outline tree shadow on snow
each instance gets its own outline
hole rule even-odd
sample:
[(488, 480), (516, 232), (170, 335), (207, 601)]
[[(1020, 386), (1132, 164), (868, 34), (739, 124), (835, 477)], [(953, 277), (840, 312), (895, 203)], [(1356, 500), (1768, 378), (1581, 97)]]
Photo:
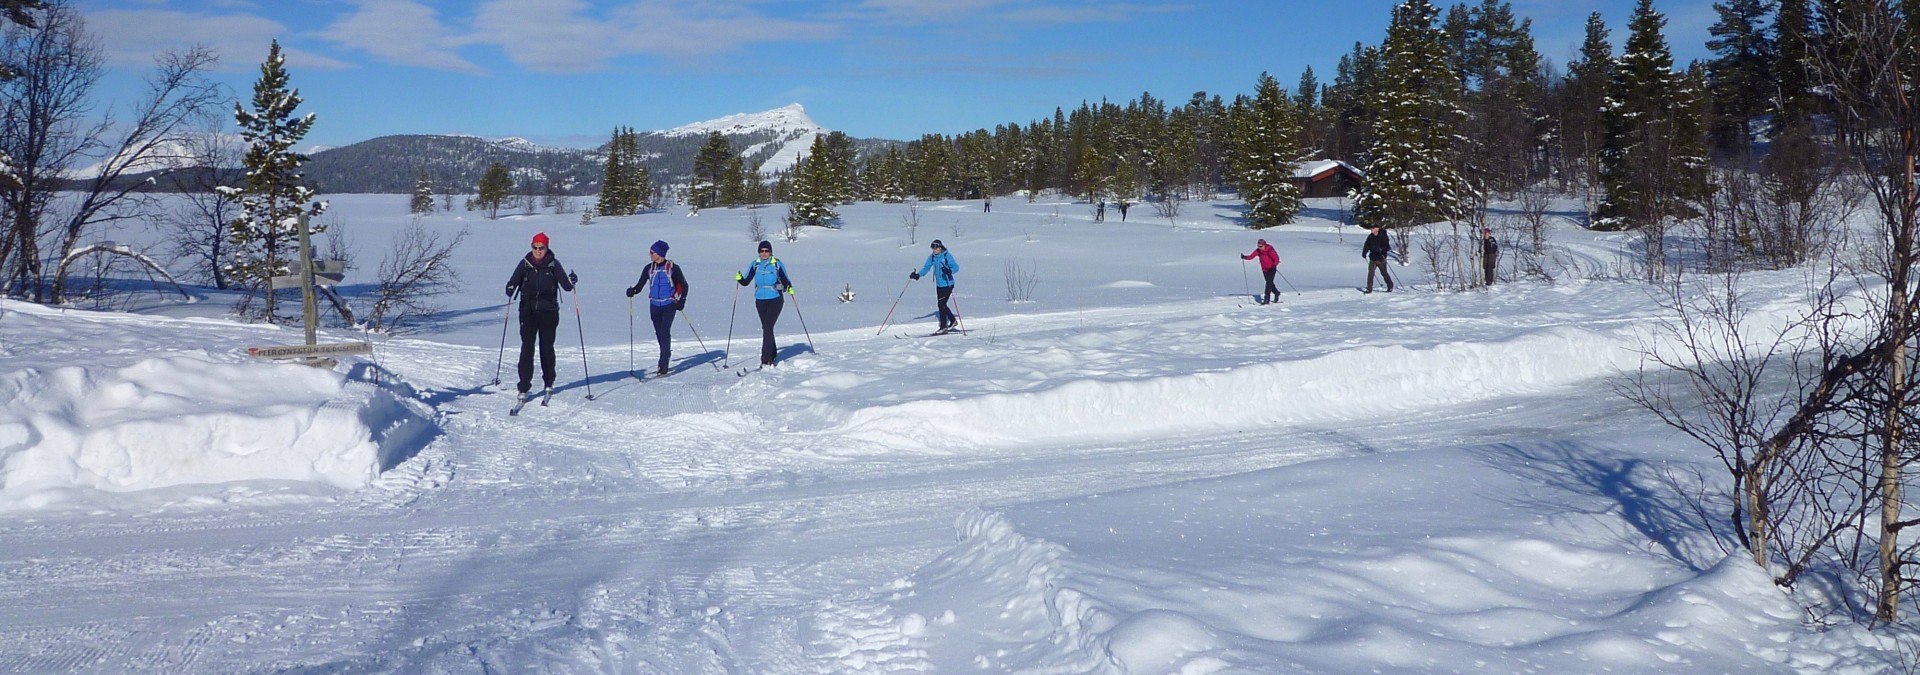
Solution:
[(1484, 447), (1479, 454), (1487, 464), (1557, 490), (1602, 500), (1604, 505), (1589, 509), (1580, 508), (1581, 502), (1556, 497), (1518, 498), (1516, 506), (1555, 516), (1583, 514), (1603, 519), (1615, 515), (1645, 539), (1622, 538), (1621, 544), (1642, 549), (1649, 543), (1695, 572), (1704, 571), (1732, 550), (1725, 536), (1710, 531), (1701, 520), (1700, 503), (1675, 488), (1676, 483), (1663, 466), (1640, 458), (1618, 456), (1598, 447), (1571, 441), (1532, 444), (1501, 444)]

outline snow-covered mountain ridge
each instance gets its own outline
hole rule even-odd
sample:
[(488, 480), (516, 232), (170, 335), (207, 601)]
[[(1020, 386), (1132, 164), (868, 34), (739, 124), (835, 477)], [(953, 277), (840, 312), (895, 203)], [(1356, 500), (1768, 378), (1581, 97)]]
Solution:
[(743, 135), (761, 132), (772, 132), (784, 135), (799, 133), (825, 133), (829, 131), (810, 118), (801, 104), (794, 103), (782, 107), (756, 113), (738, 113), (653, 133), (668, 137), (703, 135), (715, 131), (728, 135)]

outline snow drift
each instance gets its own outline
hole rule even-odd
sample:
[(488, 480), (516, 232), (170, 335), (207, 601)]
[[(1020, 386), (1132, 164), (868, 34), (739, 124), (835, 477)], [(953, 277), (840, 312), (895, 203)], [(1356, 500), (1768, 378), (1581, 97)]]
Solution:
[[(339, 373), (296, 365), (222, 361), (213, 352), (181, 352), (104, 366), (102, 354), (65, 354), (47, 349), (52, 366), (0, 372), (0, 509), (42, 507), (79, 491), (128, 492), (183, 485), (265, 481), (295, 481), (342, 489), (365, 487), (384, 469), (398, 463), (432, 433), (432, 424), (418, 408), (373, 385), (350, 381)], [(14, 313), (9, 320), (36, 322), (36, 329), (58, 335), (82, 334), (100, 328), (85, 318)], [(141, 333), (166, 332), (164, 327), (149, 324), (132, 330)]]

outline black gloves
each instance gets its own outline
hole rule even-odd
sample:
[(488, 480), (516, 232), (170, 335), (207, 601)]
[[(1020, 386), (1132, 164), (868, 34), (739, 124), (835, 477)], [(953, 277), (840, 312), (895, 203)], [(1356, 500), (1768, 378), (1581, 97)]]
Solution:
[(917, 280), (921, 277), (918, 272), (912, 272), (908, 277), (913, 280)]
[(568, 280), (570, 285), (577, 285), (577, 275), (573, 272), (569, 272)]
[(505, 294), (510, 298), (514, 296), (517, 291), (517, 287), (511, 285), (505, 286)]
[(625, 292), (627, 297), (631, 298), (638, 294), (640, 290), (638, 286), (633, 287), (629, 287)]
[(683, 298), (674, 303), (675, 311), (684, 311), (686, 303), (685, 299)]
[(951, 268), (947, 266), (942, 266), (941, 270), (944, 275), (950, 278), (953, 276), (953, 272)]

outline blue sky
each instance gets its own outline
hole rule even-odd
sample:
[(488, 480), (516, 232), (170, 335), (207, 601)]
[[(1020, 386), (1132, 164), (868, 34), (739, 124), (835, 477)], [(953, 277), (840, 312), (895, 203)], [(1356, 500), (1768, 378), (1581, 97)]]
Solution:
[[(1200, 89), (1228, 97), (1251, 90), (1260, 71), (1269, 71), (1290, 88), (1309, 65), (1324, 82), (1354, 42), (1379, 43), (1395, 0), (1244, 0), (75, 0), (108, 48), (111, 69), (103, 94), (130, 100), (155, 52), (200, 42), (222, 54), (220, 78), (244, 96), (272, 38), (288, 50), (293, 82), (319, 120), (307, 141), (333, 146), (395, 133), (465, 133), (491, 137), (520, 136), (548, 144), (583, 146), (603, 141), (616, 124), (648, 131), (799, 102), (821, 125), (860, 137), (910, 139), (925, 133), (954, 133), (1032, 119), (1104, 97), (1120, 103), (1146, 92), (1180, 103)], [(1634, 0), (1511, 0), (1518, 14), (1532, 18), (1539, 49), (1552, 61), (1563, 64), (1578, 45), (1587, 12), (1601, 10), (1619, 46)], [(1655, 2), (1669, 20), (1667, 35), (1680, 61), (1704, 57), (1712, 0)]]

